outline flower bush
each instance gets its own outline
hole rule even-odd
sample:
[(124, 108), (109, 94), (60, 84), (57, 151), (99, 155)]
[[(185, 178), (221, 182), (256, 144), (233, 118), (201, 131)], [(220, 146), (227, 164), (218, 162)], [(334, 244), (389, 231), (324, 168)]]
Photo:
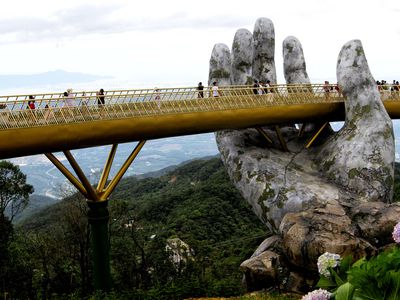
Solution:
[(326, 252), (320, 256), (317, 263), (319, 274), (326, 276), (324, 277), (329, 277), (330, 275), (330, 269), (331, 269), (340, 265), (340, 259), (341, 259), (340, 255), (327, 252)]
[(323, 289), (319, 289), (311, 292), (304, 296), (303, 296), (301, 300), (329, 300), (331, 296), (331, 293)]
[[(339, 255), (330, 253), (325, 253), (319, 257), (317, 264), (319, 272), (321, 276), (317, 284), (320, 289), (312, 292), (304, 296), (301, 300), (309, 300), (332, 299), (340, 300), (361, 299), (400, 299), (400, 249), (397, 245), (369, 259), (363, 258), (353, 263), (351, 257), (345, 257), (341, 259)], [(394, 228), (392, 234), (393, 239), (396, 243), (400, 244), (400, 221)], [(329, 297), (321, 291), (331, 292)]]
[(392, 235), (393, 239), (396, 243), (400, 243), (400, 222), (396, 224), (393, 231)]

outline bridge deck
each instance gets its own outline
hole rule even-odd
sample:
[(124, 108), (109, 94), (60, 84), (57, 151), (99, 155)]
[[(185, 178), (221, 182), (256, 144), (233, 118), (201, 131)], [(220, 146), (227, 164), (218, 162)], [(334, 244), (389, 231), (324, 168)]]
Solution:
[[(109, 91), (105, 93), (105, 105), (99, 105), (96, 92), (79, 92), (66, 97), (61, 94), (35, 94), (35, 109), (28, 109), (29, 95), (7, 96), (0, 97), (0, 158), (6, 158), (110, 144), (208, 132), (225, 129), (236, 129), (256, 126), (313, 121), (337, 121), (344, 120), (344, 98), (334, 86), (314, 85), (274, 85), (267, 93), (260, 95), (254, 94), (253, 87), (237, 86), (219, 88), (220, 97), (210, 97), (210, 90), (206, 88), (203, 92), (204, 97), (200, 97), (196, 88), (177, 88), (153, 90), (129, 90)], [(381, 95), (389, 115), (393, 118), (400, 118), (400, 96), (398, 91), (391, 92), (390, 87), (382, 89)]]

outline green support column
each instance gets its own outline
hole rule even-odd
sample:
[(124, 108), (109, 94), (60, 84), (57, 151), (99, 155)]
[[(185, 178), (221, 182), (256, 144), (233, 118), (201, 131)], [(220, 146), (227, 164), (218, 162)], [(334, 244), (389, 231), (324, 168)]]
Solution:
[(100, 202), (88, 202), (89, 209), (88, 213), (88, 217), (91, 233), (91, 244), (93, 256), (93, 264), (94, 286), (95, 290), (108, 292), (111, 288), (110, 260), (109, 249), (108, 227), (109, 223), (109, 214), (107, 206), (108, 201), (104, 201)]

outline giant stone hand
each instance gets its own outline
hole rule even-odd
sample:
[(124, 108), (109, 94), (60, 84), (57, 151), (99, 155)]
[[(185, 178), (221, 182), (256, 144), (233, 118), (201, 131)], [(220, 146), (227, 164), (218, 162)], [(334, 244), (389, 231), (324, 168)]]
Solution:
[[(298, 137), (298, 129), (293, 126), (281, 127), (289, 151), (282, 151), (276, 139), (272, 145), (265, 142), (257, 129), (219, 131), (215, 134), (221, 157), (232, 180), (257, 215), (274, 234), (262, 243), (250, 259), (241, 264), (241, 268), (244, 272), (250, 289), (259, 287), (270, 280), (275, 285), (278, 279), (281, 288), (294, 291), (301, 291), (316, 278), (317, 258), (326, 251), (356, 257), (367, 255), (391, 242), (391, 230), (400, 217), (400, 206), (392, 204), (394, 172), (394, 140), (392, 122), (383, 105), (375, 82), (369, 70), (361, 42), (355, 39), (345, 44), (340, 52), (337, 64), (337, 77), (340, 88), (345, 97), (345, 123), (342, 129), (336, 133), (328, 129), (318, 145), (306, 150), (304, 146), (305, 137)], [(268, 19), (261, 18), (256, 21), (253, 35), (245, 29), (241, 29), (235, 34), (231, 54), (227, 46), (219, 44), (214, 47), (211, 58), (209, 83), (216, 80), (222, 85), (239, 85), (248, 84), (254, 79), (276, 83), (274, 56), (275, 40), (273, 23)], [(294, 37), (287, 37), (283, 43), (284, 73), (287, 83), (310, 84), (301, 43)], [(311, 124), (306, 131), (309, 137), (317, 124)], [(267, 126), (264, 130), (271, 136), (276, 134)], [(219, 73), (226, 76), (220, 78)]]

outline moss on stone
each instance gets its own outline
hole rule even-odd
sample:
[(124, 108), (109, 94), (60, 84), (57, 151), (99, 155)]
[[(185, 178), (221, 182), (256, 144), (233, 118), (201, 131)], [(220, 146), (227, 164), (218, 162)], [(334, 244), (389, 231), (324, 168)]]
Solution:
[(244, 84), (249, 85), (251, 85), (253, 81), (253, 78), (251, 76), (247, 76), (246, 83)]
[(326, 172), (327, 171), (331, 168), (331, 166), (335, 164), (335, 160), (333, 159), (329, 160), (327, 160), (323, 162), (322, 166), (322, 170)]
[(236, 168), (234, 172), (233, 173), (233, 177), (236, 182), (239, 182), (242, 178), (242, 171), (241, 173), (242, 161), (237, 157), (236, 156), (233, 160), (233, 161), (236, 166)]
[(250, 179), (256, 176), (257, 176), (257, 172), (252, 171), (254, 172), (248, 171), (247, 172), (248, 179), (249, 177)]
[(213, 57), (211, 57), (210, 61), (210, 65), (214, 66), (218, 66), (216, 65), (218, 64), (216, 59)]
[(230, 73), (223, 69), (217, 69), (211, 72), (211, 76), (209, 77), (214, 78), (228, 78), (230, 77)]
[(349, 170), (348, 174), (348, 178), (350, 179), (354, 179), (355, 177), (360, 175), (360, 171), (358, 169), (354, 168), (353, 168)]
[(243, 61), (241, 61), (233, 67), (237, 68), (236, 69), (241, 71), (244, 72), (251, 67), (251, 64), (242, 60)]
[(292, 53), (294, 48), (291, 44), (287, 43), (285, 46), (286, 50), (287, 48), (288, 53)]
[(394, 139), (394, 136), (393, 129), (390, 125), (386, 125), (383, 134), (384, 139)]
[(240, 50), (240, 44), (239, 43), (235, 41), (232, 46), (232, 51), (237, 52)]
[(271, 188), (270, 184), (266, 183), (266, 186), (261, 196), (259, 197), (258, 202), (259, 204), (269, 199), (270, 199), (275, 196), (275, 191)]
[(358, 56), (364, 55), (364, 52), (362, 47), (358, 47), (354, 50), (356, 50), (357, 57)]

